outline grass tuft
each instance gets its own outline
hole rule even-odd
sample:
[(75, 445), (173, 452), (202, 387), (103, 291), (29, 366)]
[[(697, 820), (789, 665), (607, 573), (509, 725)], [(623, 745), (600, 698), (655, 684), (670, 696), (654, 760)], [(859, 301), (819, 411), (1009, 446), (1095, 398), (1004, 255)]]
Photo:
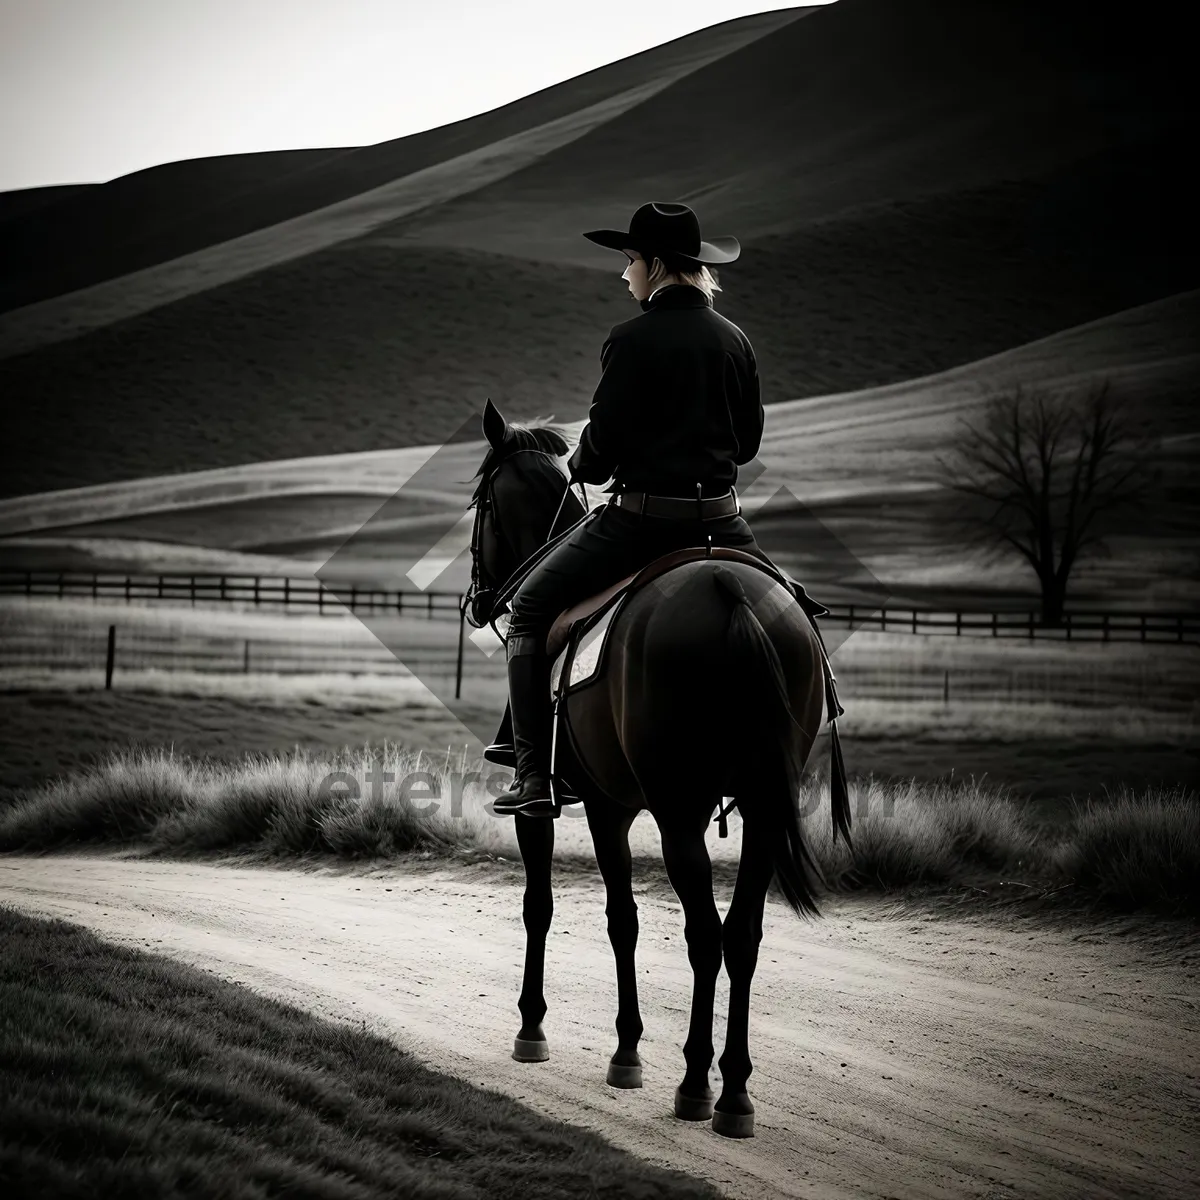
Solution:
[(1014, 870), (1025, 872), (1040, 861), (1042, 854), (1032, 830), (1023, 821), (1015, 802), (1005, 790), (977, 781), (954, 784), (919, 784), (913, 781), (861, 781), (851, 786), (853, 852), (840, 841), (834, 843), (830, 826), (827, 783), (814, 778), (801, 802), (808, 817), (805, 828), (816, 858), (829, 880), (850, 879), (892, 889), (912, 884), (942, 884), (963, 882), (980, 874)]
[(1154, 907), (1200, 913), (1200, 796), (1184, 788), (1154, 789), (1138, 794), (1124, 787), (1102, 799), (1077, 805), (1071, 838), (1056, 850), (1054, 857), (1058, 870), (1081, 888), (1121, 908)]

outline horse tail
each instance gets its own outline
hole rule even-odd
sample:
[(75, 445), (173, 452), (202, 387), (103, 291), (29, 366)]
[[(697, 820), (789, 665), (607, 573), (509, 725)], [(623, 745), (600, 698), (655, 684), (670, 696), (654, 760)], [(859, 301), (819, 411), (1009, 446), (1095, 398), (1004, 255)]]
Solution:
[(733, 602), (730, 612), (727, 641), (740, 687), (737, 702), (750, 746), (765, 750), (764, 761), (771, 765), (762, 774), (768, 801), (767, 819), (771, 827), (775, 878), (787, 902), (797, 914), (819, 915), (816, 892), (826, 882), (805, 841), (797, 803), (804, 765), (797, 733), (799, 727), (791, 711), (784, 671), (777, 652), (752, 607), (741, 581), (730, 569), (719, 565), (714, 572), (715, 581)]

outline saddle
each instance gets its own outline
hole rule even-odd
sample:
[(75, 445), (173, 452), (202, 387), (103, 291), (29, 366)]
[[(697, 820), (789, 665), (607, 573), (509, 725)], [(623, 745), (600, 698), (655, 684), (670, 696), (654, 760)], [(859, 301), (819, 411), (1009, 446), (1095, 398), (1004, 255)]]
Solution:
[[(761, 570), (787, 588), (796, 598), (812, 623), (822, 647), (826, 680), (827, 720), (834, 720), (844, 712), (837, 699), (834, 678), (816, 618), (830, 611), (807, 594), (802, 585), (762, 557), (731, 547), (694, 546), (679, 549), (656, 558), (638, 571), (623, 578), (561, 612), (549, 630), (545, 649), (552, 662), (550, 677), (551, 698), (556, 714), (562, 709), (568, 691), (591, 680), (599, 669), (609, 629), (624, 600), (645, 584), (681, 564), (706, 559), (741, 562)], [(497, 740), (485, 753), (486, 760), (505, 766), (515, 766), (510, 711), (507, 706)]]
[(808, 596), (801, 584), (780, 571), (764, 559), (745, 551), (730, 547), (695, 546), (678, 549), (653, 560), (640, 570), (617, 581), (605, 589), (581, 601), (559, 614), (548, 633), (546, 647), (547, 655), (553, 659), (565, 648), (573, 633), (582, 632), (577, 626), (592, 627), (589, 618), (598, 618), (609, 610), (609, 606), (646, 583), (678, 565), (704, 558), (745, 563), (764, 571), (793, 592), (810, 618), (826, 614), (830, 611)]

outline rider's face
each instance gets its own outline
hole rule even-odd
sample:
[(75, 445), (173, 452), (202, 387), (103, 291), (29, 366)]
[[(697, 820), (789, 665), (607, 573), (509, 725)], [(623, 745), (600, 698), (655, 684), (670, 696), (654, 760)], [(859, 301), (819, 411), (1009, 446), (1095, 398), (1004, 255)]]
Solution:
[(624, 252), (629, 261), (627, 267), (622, 276), (628, 283), (629, 290), (634, 299), (641, 301), (648, 298), (650, 291), (647, 281), (648, 265), (639, 252), (627, 248)]

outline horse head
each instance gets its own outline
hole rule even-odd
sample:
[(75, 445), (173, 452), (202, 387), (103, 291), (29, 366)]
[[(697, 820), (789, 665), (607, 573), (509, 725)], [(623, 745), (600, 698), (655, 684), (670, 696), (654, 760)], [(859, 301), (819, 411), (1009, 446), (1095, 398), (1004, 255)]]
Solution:
[(482, 413), (482, 429), (488, 448), (475, 477), (478, 481), (469, 505), (476, 510), (471, 542), (472, 575), (467, 604), (468, 619), (479, 628), (495, 615), (496, 595), (520, 567), (557, 533), (574, 523), (586, 513), (583, 504), (569, 490), (567, 477), (558, 460), (567, 454), (569, 445), (561, 430), (551, 424), (535, 422), (526, 424), (507, 421), (489, 398)]

